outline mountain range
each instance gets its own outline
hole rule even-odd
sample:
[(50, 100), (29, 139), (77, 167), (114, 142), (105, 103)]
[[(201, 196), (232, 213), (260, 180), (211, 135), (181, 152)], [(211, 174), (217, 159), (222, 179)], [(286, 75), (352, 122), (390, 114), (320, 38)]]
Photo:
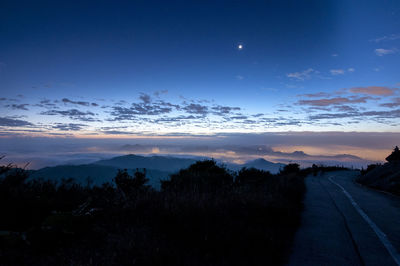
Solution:
[[(160, 187), (160, 180), (168, 179), (170, 174), (177, 172), (181, 169), (186, 168), (197, 161), (197, 159), (182, 158), (167, 156), (142, 156), (130, 154), (109, 159), (96, 161), (90, 164), (74, 165), (62, 165), (51, 167), (47, 167), (30, 171), (30, 178), (39, 178), (48, 179), (56, 181), (71, 178), (82, 184), (86, 184), (89, 181), (96, 185), (100, 185), (106, 182), (111, 182), (115, 176), (119, 169), (126, 169), (132, 173), (137, 170), (141, 170), (146, 169), (146, 175), (149, 180), (149, 184), (157, 189)], [(274, 163), (260, 158), (243, 164), (225, 163), (220, 163), (230, 170), (237, 171), (244, 167), (249, 168), (255, 168), (273, 173), (277, 173), (285, 165), (280, 163)]]

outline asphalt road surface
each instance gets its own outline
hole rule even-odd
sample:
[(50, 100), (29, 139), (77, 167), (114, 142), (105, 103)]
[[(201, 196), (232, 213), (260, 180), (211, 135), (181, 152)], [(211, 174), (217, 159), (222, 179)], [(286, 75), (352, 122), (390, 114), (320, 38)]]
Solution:
[(354, 171), (329, 172), (315, 177), (311, 176), (306, 178), (307, 191), (304, 203), (305, 207), (302, 217), (302, 223), (296, 235), (292, 252), (288, 265), (400, 265), (400, 198), (366, 188), (354, 182), (354, 178), (359, 174)]

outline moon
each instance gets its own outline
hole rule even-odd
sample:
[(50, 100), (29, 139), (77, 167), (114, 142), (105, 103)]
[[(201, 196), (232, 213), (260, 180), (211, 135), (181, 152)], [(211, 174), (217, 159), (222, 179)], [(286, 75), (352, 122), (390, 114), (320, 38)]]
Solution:
[(237, 46), (238, 50), (242, 50), (243, 49), (243, 45), (241, 44), (240, 44)]

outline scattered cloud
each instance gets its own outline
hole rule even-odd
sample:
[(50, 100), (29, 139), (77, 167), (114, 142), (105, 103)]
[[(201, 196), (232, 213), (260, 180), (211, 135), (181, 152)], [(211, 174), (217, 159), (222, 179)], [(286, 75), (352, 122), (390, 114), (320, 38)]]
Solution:
[(345, 74), (345, 70), (341, 69), (331, 69), (330, 71), (331, 75), (341, 75)]
[(191, 114), (195, 114), (206, 115), (208, 114), (208, 107), (204, 105), (198, 104), (193, 104), (193, 103), (186, 106), (182, 109)]
[(167, 94), (168, 92), (168, 90), (158, 90), (160, 91), (156, 91), (152, 94), (157, 97), (158, 97), (163, 94)]
[(370, 40), (371, 42), (375, 42), (377, 43), (387, 41), (391, 41), (395, 40), (400, 39), (400, 34), (392, 34), (384, 36), (374, 39)]
[(151, 98), (150, 95), (142, 93), (139, 98), (143, 101), (144, 104), (149, 104), (151, 102)]
[(242, 80), (245, 78), (241, 75), (237, 75), (236, 78), (238, 80)]
[(299, 72), (288, 73), (286, 76), (289, 78), (301, 81), (303, 81), (311, 78), (311, 75), (314, 73), (318, 73), (318, 71), (317, 71), (312, 68), (309, 68), (303, 71)]
[(394, 98), (392, 102), (388, 103), (381, 104), (380, 106), (385, 107), (393, 108), (400, 107), (400, 97), (396, 97), (398, 98)]
[(394, 95), (395, 91), (400, 90), (396, 88), (391, 88), (383, 86), (370, 86), (368, 87), (357, 87), (351, 88), (350, 87), (349, 92), (353, 93), (357, 93), (369, 95), (386, 96)]
[(348, 68), (347, 71), (351, 73), (354, 72), (355, 72), (355, 68)]
[(54, 129), (65, 131), (79, 131), (83, 128), (87, 126), (83, 124), (69, 123), (57, 123), (51, 127)]
[(241, 109), (240, 107), (236, 107), (224, 106), (218, 105), (211, 108), (213, 110), (213, 114), (222, 116), (230, 114), (234, 111), (240, 111)]
[(390, 54), (394, 54), (398, 52), (399, 51), (395, 48), (390, 49), (378, 48), (379, 49), (375, 49), (375, 54), (379, 56), (389, 55)]
[[(353, 112), (333, 113), (325, 113), (309, 116), (309, 119), (313, 120), (328, 119), (348, 118), (361, 117), (375, 117), (381, 119), (389, 119), (398, 118), (400, 115), (400, 109), (395, 109), (397, 110), (385, 111), (376, 111), (356, 112), (358, 111)], [(381, 122), (385, 122), (383, 121), (378, 121)]]
[(323, 92), (318, 92), (318, 93), (302, 94), (296, 96), (301, 97), (305, 97), (314, 98), (325, 97), (329, 97), (330, 95), (329, 93)]
[(86, 122), (91, 122), (98, 121), (98, 120), (94, 118), (95, 114), (89, 111), (86, 111), (86, 112), (75, 109), (72, 109), (68, 110), (63, 110), (65, 111), (59, 110), (51, 110), (39, 113), (42, 115), (51, 115), (49, 116), (59, 115), (65, 117), (69, 117), (70, 119), (83, 121)]
[(9, 105), (4, 106), (12, 109), (15, 110), (30, 110), (26, 107), (30, 105), (28, 104), (11, 104)]
[(366, 103), (368, 99), (369, 100), (374, 98), (368, 97), (352, 97), (352, 96), (347, 98), (345, 97), (340, 97), (330, 98), (311, 100), (302, 100), (298, 101), (299, 106), (300, 105), (317, 106), (324, 106), (339, 105), (353, 103)]
[(33, 124), (27, 121), (5, 117), (0, 117), (0, 126), (5, 127), (18, 127), (33, 126)]

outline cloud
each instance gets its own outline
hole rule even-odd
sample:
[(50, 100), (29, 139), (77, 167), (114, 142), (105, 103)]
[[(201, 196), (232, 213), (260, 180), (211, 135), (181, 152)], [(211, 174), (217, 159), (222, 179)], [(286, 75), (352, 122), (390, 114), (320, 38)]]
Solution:
[(55, 103), (48, 99), (43, 99), (38, 103), (33, 106), (36, 106), (48, 109), (58, 109), (58, 107)]
[(390, 34), (392, 35), (388, 35), (374, 39), (370, 40), (371, 42), (375, 42), (377, 43), (385, 41), (390, 41), (400, 39), (400, 34)]
[(63, 98), (61, 101), (66, 104), (72, 104), (84, 106), (93, 106), (95, 107), (99, 105), (97, 103), (93, 103), (82, 101), (74, 101), (67, 98)]
[(331, 69), (330, 71), (331, 75), (341, 75), (345, 74), (345, 70), (341, 69)]
[(195, 114), (206, 115), (208, 114), (208, 107), (204, 105), (198, 104), (192, 104), (194, 103), (187, 105), (184, 107), (182, 109), (191, 114)]
[(240, 107), (236, 107), (224, 106), (218, 105), (211, 108), (213, 110), (213, 114), (221, 116), (227, 115), (233, 112), (234, 111), (240, 111), (241, 109)]
[(156, 91), (152, 94), (154, 94), (154, 96), (158, 97), (162, 94), (167, 94), (168, 92), (168, 90), (159, 90), (161, 91)]
[(357, 93), (369, 95), (385, 96), (389, 96), (394, 94), (396, 90), (400, 90), (396, 88), (392, 88), (381, 86), (370, 86), (368, 87), (357, 87), (351, 88), (348, 90), (352, 93)]
[(33, 126), (33, 124), (27, 121), (16, 119), (9, 118), (5, 117), (0, 117), (0, 126), (9, 127), (20, 127), (29, 126)]
[(87, 126), (83, 124), (67, 123), (56, 123), (56, 125), (53, 125), (52, 128), (64, 131), (78, 131)]
[(136, 116), (141, 116), (146, 115), (153, 116), (157, 115), (166, 114), (172, 112), (172, 107), (167, 103), (161, 102), (153, 103), (149, 104), (143, 103), (132, 103), (131, 107), (113, 106), (111, 114), (113, 117), (112, 121), (131, 120), (136, 119)]
[(318, 72), (311, 68), (309, 68), (303, 71), (299, 72), (288, 73), (286, 76), (289, 78), (294, 79), (301, 81), (305, 81), (303, 80), (309, 79), (311, 78), (311, 74), (315, 73), (319, 73)]
[(381, 104), (380, 106), (385, 107), (393, 108), (398, 107), (400, 107), (400, 97), (396, 97), (398, 98), (394, 98), (392, 102), (388, 103)]
[(49, 116), (60, 115), (65, 117), (69, 117), (70, 119), (83, 121), (88, 122), (92, 122), (97, 121), (99, 120), (94, 119), (95, 114), (89, 111), (84, 112), (76, 109), (72, 109), (63, 111), (59, 110), (51, 110), (39, 113), (42, 115), (51, 115)]
[(300, 105), (319, 106), (324, 106), (339, 105), (351, 103), (366, 103), (368, 99), (373, 99), (375, 98), (367, 97), (351, 97), (347, 98), (343, 97), (334, 97), (336, 98), (331, 98), (312, 100), (302, 100), (298, 101), (299, 106)]
[(318, 93), (302, 94), (296, 95), (299, 97), (305, 97), (314, 98), (325, 97), (329, 97), (330, 95), (329, 93), (323, 92), (318, 92)]
[(151, 102), (151, 98), (150, 95), (142, 93), (139, 98), (143, 101), (144, 104), (149, 104)]
[(238, 80), (242, 80), (245, 78), (243, 76), (239, 75), (237, 75), (236, 78)]
[[(400, 109), (395, 109), (397, 110), (387, 111), (376, 111), (356, 112), (334, 113), (324, 113), (311, 116), (309, 116), (309, 119), (313, 120), (328, 119), (349, 118), (356, 117), (373, 117), (381, 119), (389, 119), (398, 118), (400, 115)], [(384, 121), (380, 121), (378, 122), (382, 122)]]
[(375, 54), (379, 56), (382, 56), (396, 53), (399, 51), (395, 48), (389, 49), (377, 48), (379, 49), (375, 49)]
[(7, 105), (5, 106), (14, 110), (29, 110), (29, 109), (25, 107), (30, 105), (28, 104), (10, 104), (12, 105)]
[(348, 68), (347, 71), (351, 73), (354, 72), (355, 72), (355, 68)]
[(355, 108), (347, 105), (340, 105), (338, 106), (334, 106), (334, 107), (337, 111), (346, 112), (354, 112), (359, 111)]

